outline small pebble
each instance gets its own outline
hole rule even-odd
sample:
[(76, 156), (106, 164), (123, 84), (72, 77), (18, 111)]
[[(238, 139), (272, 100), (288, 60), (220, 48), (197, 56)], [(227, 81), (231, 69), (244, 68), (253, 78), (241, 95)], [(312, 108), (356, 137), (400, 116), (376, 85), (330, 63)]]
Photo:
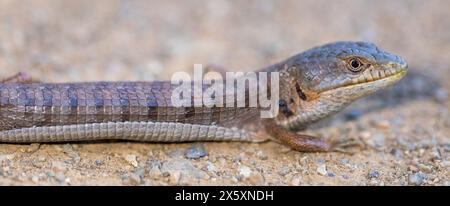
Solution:
[(289, 167), (287, 166), (282, 166), (278, 172), (279, 175), (284, 176), (290, 173), (291, 171)]
[(389, 121), (385, 120), (380, 120), (375, 122), (375, 126), (380, 129), (386, 129), (388, 128), (390, 124)]
[(226, 159), (222, 157), (218, 158), (219, 165), (220, 163), (223, 167), (226, 163)]
[(425, 151), (422, 147), (420, 150), (419, 148), (419, 157), (422, 157), (424, 155)]
[(183, 159), (177, 159), (179, 160), (168, 161), (163, 163), (161, 168), (161, 172), (163, 173), (167, 172), (171, 175), (176, 172), (181, 172), (182, 177), (187, 179), (194, 178), (199, 179), (203, 179), (205, 178), (207, 174), (203, 171), (194, 166), (191, 161)]
[(368, 184), (368, 185), (373, 186), (378, 185), (378, 181), (375, 179), (371, 179), (369, 183)]
[(393, 148), (390, 152), (390, 154), (394, 156), (399, 159), (400, 158), (402, 157), (402, 152), (401, 150), (397, 148)]
[(432, 168), (428, 166), (423, 164), (419, 164), (418, 166), (421, 171), (425, 173), (431, 173), (432, 172)]
[(249, 167), (245, 166), (240, 166), (239, 169), (239, 176), (245, 178), (249, 178), (252, 173), (252, 171)]
[(412, 165), (411, 164), (408, 168), (409, 170), (413, 172), (417, 172), (418, 170), (418, 168)]
[(66, 144), (62, 146), (63, 152), (69, 156), (74, 162), (79, 162), (81, 159), (77, 150), (78, 146), (74, 144)]
[(248, 179), (248, 182), (252, 185), (264, 185), (265, 178), (260, 172), (256, 171), (254, 173), (253, 171)]
[(170, 173), (168, 172), (163, 172), (162, 175), (164, 177), (169, 177), (170, 175)]
[(437, 183), (441, 180), (439, 178), (434, 178), (433, 183)]
[(439, 88), (437, 89), (433, 92), (433, 96), (436, 101), (440, 103), (445, 103), (446, 99), (448, 98), (448, 94), (446, 90), (443, 88)]
[(172, 150), (168, 152), (167, 151), (167, 155), (172, 158), (174, 158), (183, 157), (185, 153), (186, 152), (182, 152), (184, 151), (180, 149), (174, 149), (176, 150)]
[(299, 174), (294, 175), (291, 179), (290, 184), (290, 185), (295, 186), (297, 186), (301, 184), (301, 175)]
[(126, 155), (125, 158), (126, 161), (134, 167), (137, 167), (138, 165), (138, 163), (136, 155)]
[(31, 153), (33, 153), (39, 150), (41, 145), (42, 144), (37, 143), (33, 143), (27, 148), (26, 152)]
[[(444, 151), (446, 152), (450, 152), (450, 144), (444, 144)], [(449, 139), (449, 137), (445, 138), (448, 139)]]
[(95, 160), (95, 164), (96, 166), (100, 166), (104, 165), (104, 161), (102, 160)]
[(235, 177), (232, 177), (231, 180), (233, 183), (238, 183), (239, 181), (239, 179)]
[(327, 161), (323, 158), (320, 158), (316, 160), (317, 163), (322, 164), (326, 162)]
[(53, 171), (58, 172), (66, 171), (67, 169), (66, 165), (65, 163), (61, 161), (56, 160), (52, 162), (52, 167)]
[(47, 177), (48, 178), (52, 178), (56, 175), (52, 172), (50, 171), (46, 173)]
[(144, 178), (145, 174), (145, 169), (143, 168), (139, 168), (133, 173), (136, 175), (141, 179), (141, 182)]
[(56, 173), (54, 177), (55, 177), (55, 178), (60, 184), (64, 184), (65, 182), (66, 177), (65, 177), (64, 173), (60, 172)]
[(380, 175), (378, 170), (376, 169), (370, 169), (370, 171), (368, 173), (368, 178), (370, 179), (374, 178), (378, 178)]
[(151, 168), (148, 173), (149, 176), (155, 179), (157, 179), (161, 174), (161, 170), (159, 168), (155, 167), (153, 168)]
[(417, 147), (416, 146), (415, 144), (410, 142), (404, 137), (403, 138), (399, 138), (397, 139), (398, 143), (402, 146), (407, 150), (413, 150)]
[(345, 119), (350, 121), (351, 120), (355, 120), (359, 118), (359, 117), (363, 115), (363, 114), (362, 110), (358, 109), (353, 109), (351, 110), (347, 113), (345, 115)]
[(203, 145), (195, 145), (187, 149), (185, 153), (185, 157), (189, 159), (197, 159), (205, 156), (209, 154), (205, 151), (205, 149)]
[(209, 156), (209, 160), (213, 163), (215, 163), (217, 160), (218, 159), (214, 156)]
[(242, 162), (243, 158), (243, 157), (239, 155), (235, 157), (232, 159), (233, 164), (234, 163), (238, 163)]
[(411, 186), (412, 185), (418, 186), (423, 184), (427, 178), (427, 175), (421, 172), (419, 172), (409, 175), (408, 182)]
[(341, 164), (346, 164), (350, 163), (350, 160), (347, 158), (342, 158), (341, 160)]
[(371, 133), (368, 131), (363, 131), (358, 135), (363, 139), (369, 139), (371, 137)]
[(160, 169), (162, 165), (162, 162), (159, 160), (153, 159), (149, 159), (146, 163), (146, 165), (148, 168), (149, 169), (155, 168), (155, 167), (159, 169)]
[(433, 148), (432, 152), (431, 153), (432, 158), (436, 160), (437, 159), (441, 159), (441, 156), (439, 150), (437, 148)]
[(133, 178), (133, 174), (125, 174), (121, 175), (121, 178), (124, 185), (138, 185), (139, 183), (138, 177), (134, 176)]
[(396, 126), (400, 126), (404, 125), (404, 117), (402, 116), (395, 116), (391, 122), (392, 124)]
[(169, 179), (169, 183), (173, 185), (178, 185), (181, 178), (181, 172), (179, 171), (175, 171), (171, 173), (170, 174)]
[(267, 160), (268, 158), (268, 156), (262, 151), (258, 151), (256, 154), (257, 157), (262, 160)]
[(325, 176), (325, 174), (326, 176), (328, 172), (327, 171), (326, 165), (324, 164), (323, 164), (319, 166), (316, 171), (321, 175)]
[(133, 173), (128, 176), (129, 180), (129, 183), (133, 185), (138, 185), (142, 183), (143, 183), (143, 176), (144, 178), (143, 170), (137, 170), (137, 171)]
[(368, 140), (368, 144), (372, 146), (373, 147), (380, 148), (385, 146), (385, 135), (381, 133), (376, 133)]
[(216, 166), (212, 163), (208, 161), (206, 164), (206, 167), (205, 167), (207, 171), (212, 172), (216, 172), (217, 171)]
[(0, 164), (3, 162), (8, 162), (12, 161), (12, 159), (16, 156), (13, 154), (0, 154)]
[(35, 183), (39, 183), (39, 177), (37, 176), (32, 176), (31, 181)]

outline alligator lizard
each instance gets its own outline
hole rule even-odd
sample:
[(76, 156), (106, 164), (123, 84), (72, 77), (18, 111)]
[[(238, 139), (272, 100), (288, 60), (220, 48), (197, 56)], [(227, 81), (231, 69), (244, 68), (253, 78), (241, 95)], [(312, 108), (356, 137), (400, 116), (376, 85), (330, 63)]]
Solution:
[(362, 42), (336, 42), (310, 49), (259, 71), (279, 72), (279, 114), (273, 119), (258, 119), (258, 111), (262, 108), (238, 107), (229, 108), (225, 107), (174, 107), (171, 103), (171, 93), (174, 87), (169, 81), (147, 82), (96, 82), (74, 83), (48, 83), (30, 82), (23, 74), (4, 80), (0, 85), (0, 142), (19, 143), (44, 142), (67, 142), (117, 139), (146, 142), (232, 141), (261, 141), (273, 138), (299, 151), (331, 151), (332, 145), (319, 138), (296, 133), (299, 129), (342, 110), (354, 100), (395, 83), (405, 75), (407, 70), (407, 63), (400, 57), (382, 50), (372, 43)]

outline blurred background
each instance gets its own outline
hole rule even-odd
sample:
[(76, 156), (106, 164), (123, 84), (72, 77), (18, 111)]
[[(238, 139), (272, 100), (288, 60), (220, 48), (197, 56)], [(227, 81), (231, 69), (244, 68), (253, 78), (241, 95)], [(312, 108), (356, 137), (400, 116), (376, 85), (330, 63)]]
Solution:
[(195, 184), (308, 185), (326, 184), (387, 185), (450, 185), (449, 174), (450, 129), (448, 92), (450, 88), (450, 0), (376, 0), (344, 0), (336, 1), (314, 0), (254, 0), (242, 1), (208, 0), (179, 1), (171, 0), (152, 1), (138, 0), (0, 0), (0, 77), (6, 77), (20, 71), (28, 72), (36, 79), (48, 82), (116, 80), (146, 80), (169, 79), (174, 71), (192, 71), (194, 63), (222, 65), (230, 70), (250, 71), (272, 64), (312, 47), (331, 42), (344, 40), (373, 42), (382, 48), (405, 58), (409, 64), (410, 72), (397, 86), (354, 104), (335, 118), (325, 127), (306, 131), (324, 138), (340, 139), (353, 138), (365, 141), (366, 147), (352, 155), (335, 153), (329, 154), (304, 154), (291, 151), (278, 144), (205, 143), (203, 148), (208, 154), (202, 161), (186, 160), (182, 154), (193, 144), (160, 145), (119, 143), (115, 144), (19, 145), (0, 145), (0, 184), (148, 184), (152, 185)]
[(192, 70), (194, 63), (212, 63), (222, 65), (231, 69), (252, 70), (281, 60), (311, 47), (338, 40), (358, 40), (371, 41), (383, 48), (403, 56), (414, 69), (423, 69), (438, 76), (449, 76), (450, 40), (450, 15), (448, 11), (449, 1), (437, 1), (409, 0), (399, 1), (357, 1), (346, 0), (336, 3), (328, 1), (277, 1), (263, 0), (230, 2), (221, 0), (203, 1), (172, 1), (102, 0), (96, 1), (82, 0), (78, 1), (26, 0), (1, 0), (0, 7), (0, 75), (5, 76), (21, 70), (48, 81), (119, 80), (147, 80), (170, 77), (171, 73), (178, 70)]

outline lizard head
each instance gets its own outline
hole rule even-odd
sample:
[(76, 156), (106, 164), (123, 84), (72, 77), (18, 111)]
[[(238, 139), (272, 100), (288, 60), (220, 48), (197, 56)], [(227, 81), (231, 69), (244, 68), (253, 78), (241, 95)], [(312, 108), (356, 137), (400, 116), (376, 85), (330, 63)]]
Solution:
[(287, 91), (280, 91), (280, 108), (281, 112), (277, 120), (283, 125), (292, 128), (297, 128), (319, 120), (325, 117), (340, 111), (352, 102), (357, 99), (393, 84), (399, 80), (406, 74), (407, 68), (407, 63), (401, 57), (387, 52), (368, 42), (337, 42), (313, 48), (295, 56), (284, 62), (280, 71), (281, 78), (280, 87), (291, 88)]

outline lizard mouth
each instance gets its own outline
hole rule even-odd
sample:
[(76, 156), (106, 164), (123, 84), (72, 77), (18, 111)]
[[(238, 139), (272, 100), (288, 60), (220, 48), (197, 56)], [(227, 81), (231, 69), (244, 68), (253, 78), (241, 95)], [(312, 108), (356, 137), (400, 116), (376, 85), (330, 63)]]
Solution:
[(358, 86), (362, 86), (372, 84), (376, 84), (379, 82), (384, 82), (388, 83), (391, 82), (395, 82), (405, 76), (407, 72), (407, 70), (402, 68), (402, 69), (395, 70), (375, 71), (369, 71), (357, 78), (352, 79), (352, 81), (350, 84), (342, 86), (345, 87)]
[[(403, 67), (398, 67), (388, 76), (377, 78), (370, 77), (367, 75), (362, 75), (357, 79), (357, 83), (352, 82), (339, 87), (333, 88), (335, 89), (330, 89), (320, 93), (319, 98), (324, 99), (330, 98), (340, 102), (343, 103), (345, 102), (348, 103), (358, 98), (374, 92), (381, 89), (385, 88), (397, 82), (405, 76), (407, 72), (407, 66)], [(361, 76), (365, 77), (363, 82)]]
[(366, 71), (359, 76), (351, 79), (342, 85), (330, 88), (325, 90), (318, 93), (321, 94), (333, 91), (339, 89), (357, 88), (376, 87), (382, 88), (396, 82), (406, 75), (407, 71), (407, 66), (406, 64), (399, 67), (394, 67), (388, 68), (384, 70), (372, 70)]
[(353, 78), (350, 83), (356, 85), (354, 84), (368, 83), (388, 78), (393, 78), (395, 79), (403, 77), (406, 73), (406, 66), (401, 66), (403, 67), (390, 67), (390, 69), (378, 70), (372, 70), (366, 71), (361, 75), (357, 78)]

